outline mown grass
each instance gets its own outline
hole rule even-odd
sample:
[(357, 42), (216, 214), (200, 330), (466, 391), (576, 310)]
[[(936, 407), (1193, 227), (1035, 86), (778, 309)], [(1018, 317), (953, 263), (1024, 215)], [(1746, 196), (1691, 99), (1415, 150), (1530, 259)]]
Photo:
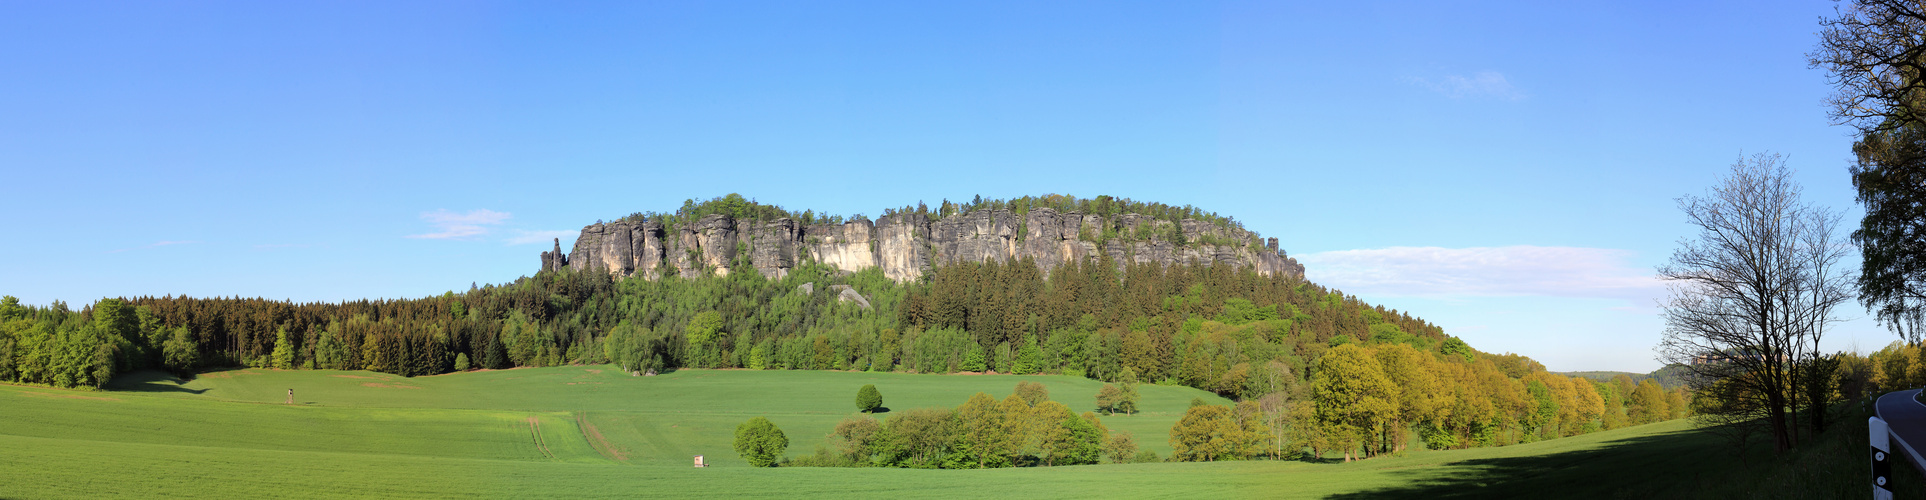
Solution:
[[(1054, 398), (1080, 412), (1091, 408), (1099, 383), (1070, 377), (955, 376), (826, 372), (683, 371), (655, 377), (631, 377), (600, 367), (566, 367), (471, 373), (409, 379), (362, 372), (243, 370), (210, 374), (185, 383), (154, 374), (118, 380), (117, 391), (87, 392), (0, 386), (0, 498), (197, 497), (309, 498), (314, 497), (597, 497), (1082, 498), (1312, 498), (1561, 497), (1592, 498), (1823, 498), (1864, 491), (1864, 419), (1859, 417), (1856, 442), (1850, 419), (1803, 453), (1738, 462), (1721, 442), (1676, 421), (1517, 446), (1455, 451), (1414, 451), (1405, 456), (1348, 463), (1264, 462), (1166, 463), (967, 471), (748, 467), (729, 449), (734, 426), (751, 416), (767, 415), (791, 436), (791, 456), (810, 453), (835, 422), (851, 412), (856, 387), (876, 383), (890, 408), (953, 407), (978, 390), (1006, 396), (1019, 379), (1044, 382)], [(1146, 447), (1167, 455), (1166, 432), (1192, 398), (1222, 399), (1183, 387), (1143, 387), (1145, 413), (1105, 418), (1106, 426), (1132, 431)], [(690, 468), (693, 454), (705, 454), (715, 468)], [(1898, 480), (1926, 488), (1910, 469)], [(299, 404), (282, 404), (290, 387)]]

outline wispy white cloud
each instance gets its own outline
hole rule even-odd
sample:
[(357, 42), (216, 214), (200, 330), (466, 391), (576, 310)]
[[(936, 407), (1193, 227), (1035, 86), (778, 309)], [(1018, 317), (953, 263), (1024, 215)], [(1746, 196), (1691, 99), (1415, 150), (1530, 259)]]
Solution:
[(410, 238), (425, 239), (456, 239), (469, 238), (488, 234), (493, 226), (499, 225), (510, 217), (510, 213), (479, 209), (463, 213), (457, 213), (442, 209), (421, 214), (422, 219), (436, 228), (434, 232), (406, 236)]
[(1409, 78), (1410, 81), (1453, 99), (1478, 98), (1487, 98), (1516, 101), (1527, 97), (1524, 93), (1511, 84), (1506, 76), (1496, 71), (1481, 71), (1468, 75), (1449, 75), (1433, 78)]
[(133, 250), (155, 248), (167, 246), (192, 244), (201, 243), (198, 241), (159, 241), (154, 243), (137, 247), (126, 248), (108, 251), (104, 253), (120, 253)]
[(1626, 250), (1571, 247), (1508, 246), (1463, 248), (1405, 247), (1321, 252), (1300, 256), (1310, 280), (1351, 293), (1442, 298), (1473, 296), (1540, 296), (1626, 299), (1641, 307), (1664, 293), (1664, 287), (1651, 270), (1635, 268), (1626, 263), (1632, 253)]
[(568, 237), (577, 235), (580, 231), (559, 230), (537, 231), (517, 230), (517, 235), (507, 239), (507, 245), (518, 245), (538, 243), (549, 243), (557, 238)]

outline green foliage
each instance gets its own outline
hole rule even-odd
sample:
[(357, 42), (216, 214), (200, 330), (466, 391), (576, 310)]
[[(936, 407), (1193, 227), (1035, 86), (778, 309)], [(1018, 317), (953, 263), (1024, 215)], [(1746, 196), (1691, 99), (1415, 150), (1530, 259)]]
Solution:
[(1016, 385), (1014, 394), (1028, 405), (1033, 407), (1042, 403), (1042, 402), (1050, 400), (1048, 388), (1044, 384), (1031, 381), (1021, 381)]
[(1025, 345), (1018, 351), (1013, 373), (1018, 374), (1034, 374), (1043, 371), (1047, 365), (1047, 359), (1042, 349), (1038, 346), (1036, 336), (1027, 337)]
[(872, 465), (879, 441), (883, 437), (881, 424), (873, 417), (853, 415), (838, 422), (831, 434), (842, 456), (841, 465), (856, 466), (865, 466)]
[(454, 370), (458, 372), (463, 372), (471, 369), (471, 363), (466, 353), (458, 353), (454, 365)]
[(793, 212), (774, 205), (762, 204), (733, 192), (726, 195), (699, 202), (694, 199), (685, 200), (682, 206), (674, 213), (656, 213), (638, 212), (622, 218), (621, 221), (636, 222), (651, 220), (661, 222), (668, 228), (683, 227), (709, 215), (724, 215), (741, 221), (768, 220), (790, 218), (805, 224), (843, 224), (843, 216), (825, 216), (816, 214), (812, 211)]
[(772, 467), (776, 465), (790, 443), (784, 433), (765, 417), (755, 417), (738, 426), (735, 432), (734, 448), (744, 460), (757, 467)]
[(167, 370), (183, 375), (192, 373), (200, 367), (199, 347), (192, 334), (186, 327), (175, 327), (171, 332), (163, 346), (164, 366)]
[(602, 344), (607, 359), (622, 368), (625, 372), (646, 374), (664, 371), (667, 367), (667, 360), (676, 359), (673, 339), (658, 335), (653, 331), (625, 322), (615, 326)]
[(971, 346), (964, 354), (962, 363), (959, 367), (962, 371), (973, 372), (982, 372), (986, 370), (985, 360), (982, 351), (980, 347)]
[(1105, 414), (1110, 414), (1118, 412), (1117, 406), (1121, 396), (1121, 392), (1114, 384), (1105, 384), (1096, 395), (1096, 410)]
[(1315, 403), (1317, 424), (1336, 449), (1345, 450), (1347, 457), (1369, 436), (1378, 434), (1396, 414), (1398, 407), (1398, 389), (1384, 373), (1379, 361), (1365, 348), (1352, 344), (1335, 346), (1319, 358), (1312, 383), (1312, 398)]
[(1227, 454), (1229, 438), (1224, 427), (1224, 422), (1229, 420), (1230, 409), (1222, 406), (1204, 404), (1191, 406), (1182, 418), (1170, 430), (1170, 444), (1174, 451), (1171, 457), (1173, 461), (1211, 461)]
[(859, 411), (866, 413), (870, 413), (882, 407), (883, 403), (882, 396), (874, 384), (866, 384), (859, 389), (856, 398), (856, 405)]
[(995, 468), (1009, 465), (1008, 457), (1012, 454), (1012, 437), (1006, 429), (1008, 419), (1021, 417), (1007, 414), (994, 398), (983, 392), (978, 392), (955, 410), (954, 415), (957, 425), (956, 460), (944, 468)]
[(1071, 416), (1060, 421), (1060, 431), (1050, 434), (1055, 441), (1046, 446), (1053, 451), (1045, 458), (1045, 462), (1052, 465), (1085, 465), (1098, 463), (1103, 455), (1105, 442), (1108, 438), (1090, 421), (1078, 416)]
[(1105, 455), (1114, 463), (1132, 463), (1139, 453), (1138, 446), (1132, 434), (1128, 432), (1114, 432), (1106, 442), (1104, 446)]
[(1555, 420), (1560, 409), (1560, 404), (1546, 385), (1537, 380), (1531, 380), (1526, 383), (1527, 390), (1531, 401), (1531, 410), (1526, 414), (1525, 427), (1534, 433), (1538, 433)]
[(939, 408), (919, 408), (901, 412), (891, 412), (884, 425), (884, 430), (878, 447), (880, 463), (888, 466), (912, 468), (940, 468), (946, 463), (955, 464), (950, 458), (956, 448), (960, 424), (953, 411)]
[(295, 347), (289, 339), (288, 334), (284, 327), (276, 331), (275, 346), (271, 356), (273, 367), (279, 369), (291, 369), (296, 367), (295, 358)]
[(1669, 419), (1672, 412), (1665, 392), (1654, 379), (1645, 379), (1639, 383), (1633, 391), (1630, 398), (1629, 415), (1634, 425), (1643, 424)]
[(715, 311), (705, 311), (695, 315), (689, 322), (684, 331), (688, 343), (693, 347), (698, 349), (709, 345), (722, 332), (723, 322), (720, 314)]
[(1441, 353), (1450, 356), (1458, 357), (1467, 362), (1474, 360), (1474, 351), (1463, 340), (1456, 337), (1451, 337), (1444, 340), (1441, 347)]

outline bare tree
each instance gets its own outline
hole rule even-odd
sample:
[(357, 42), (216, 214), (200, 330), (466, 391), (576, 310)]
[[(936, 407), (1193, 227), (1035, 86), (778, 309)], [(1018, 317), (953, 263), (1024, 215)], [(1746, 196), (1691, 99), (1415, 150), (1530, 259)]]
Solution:
[[(1779, 452), (1789, 449), (1796, 439), (1791, 411), (1797, 408), (1795, 367), (1818, 356), (1818, 342), (1828, 325), (1836, 321), (1832, 309), (1852, 296), (1848, 280), (1839, 263), (1845, 254), (1834, 235), (1840, 216), (1833, 211), (1801, 202), (1799, 189), (1779, 155), (1760, 154), (1733, 164), (1730, 174), (1704, 196), (1680, 197), (1678, 205), (1698, 231), (1695, 239), (1682, 240), (1669, 263), (1658, 268), (1661, 279), (1668, 280), (1669, 298), (1664, 302), (1665, 334), (1658, 348), (1662, 360), (1687, 366), (1691, 387), (1705, 396), (1732, 399), (1702, 406), (1708, 410), (1728, 409), (1763, 418)], [(1707, 415), (1701, 423), (1746, 421), (1745, 415)]]
[(1851, 0), (1837, 10), (1835, 17), (1822, 19), (1819, 45), (1807, 56), (1810, 67), (1826, 68), (1835, 91), (1827, 100), (1829, 115), (1837, 124), (1854, 126), (1863, 133), (1888, 131), (1915, 126), (1926, 120), (1926, 79), (1920, 78), (1926, 75), (1926, 5), (1912, 0)]

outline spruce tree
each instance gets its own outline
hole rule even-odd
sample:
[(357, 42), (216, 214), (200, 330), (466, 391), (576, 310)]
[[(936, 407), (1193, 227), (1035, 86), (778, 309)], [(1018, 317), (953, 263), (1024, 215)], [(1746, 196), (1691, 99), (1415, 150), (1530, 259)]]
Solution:
[(273, 367), (279, 369), (291, 369), (295, 367), (294, 354), (294, 348), (284, 327), (276, 330), (276, 341), (271, 355)]

